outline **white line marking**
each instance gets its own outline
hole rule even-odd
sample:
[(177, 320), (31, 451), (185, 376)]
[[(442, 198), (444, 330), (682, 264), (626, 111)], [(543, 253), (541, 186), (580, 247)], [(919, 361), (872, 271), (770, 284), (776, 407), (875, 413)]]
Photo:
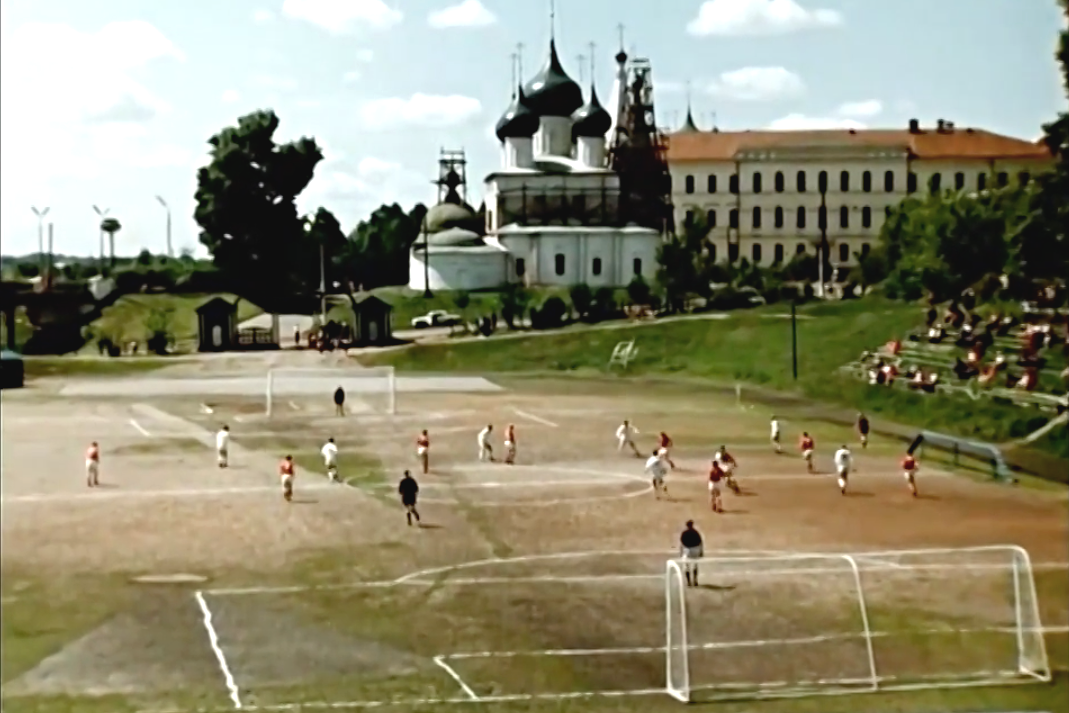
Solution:
[(227, 662), (225, 655), (220, 646), (218, 635), (212, 620), (212, 614), (205, 599), (203, 592), (197, 591), (194, 595), (202, 614), (204, 627), (207, 633), (210, 646), (215, 656), (222, 674), (231, 699), (236, 709), (243, 709), (238, 688)]
[(559, 424), (553, 422), (541, 417), (513, 407), (512, 411), (519, 416), (543, 425), (554, 428), (558, 428)]
[(451, 666), (447, 664), (442, 656), (436, 656), (433, 660), (435, 664), (444, 670), (460, 687), (465, 694), (473, 701), (480, 701), (479, 696), (471, 689)]
[(128, 420), (130, 424), (145, 437), (151, 437), (152, 434), (148, 431), (135, 419), (132, 418)]
[(297, 411), (298, 411), (302, 410), (300, 406), (294, 401), (290, 400), (288, 404), (292, 410)]
[[(564, 486), (618, 485), (628, 482), (641, 482), (636, 478), (626, 478), (615, 478), (560, 480), (522, 481), (446, 483), (439, 482), (421, 483), (420, 490), (449, 489), (481, 489), (514, 488), (548, 488)], [(372, 487), (380, 489), (392, 489), (397, 486), (389, 484), (377, 484)]]
[[(248, 486), (238, 487), (144, 491), (132, 490), (99, 490), (83, 493), (61, 493), (0, 496), (0, 503), (7, 504), (58, 502), (90, 502), (96, 500), (168, 498), (205, 497), (282, 492), (279, 486)], [(311, 482), (297, 487), (295, 492), (312, 490), (316, 491), (336, 488), (337, 484)]]

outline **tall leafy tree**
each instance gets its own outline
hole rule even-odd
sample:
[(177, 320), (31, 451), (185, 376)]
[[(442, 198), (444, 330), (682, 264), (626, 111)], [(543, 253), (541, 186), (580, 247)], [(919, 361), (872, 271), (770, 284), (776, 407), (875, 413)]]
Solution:
[(295, 200), (308, 185), (323, 154), (314, 139), (306, 137), (280, 145), (273, 139), (280, 121), (273, 111), (258, 111), (239, 118), (236, 126), (227, 127), (209, 139), (211, 161), (198, 171), (195, 218), (201, 229), (200, 241), (209, 250), (215, 265), (225, 276), (236, 292), (270, 310), (284, 309), (289, 297), (310, 295), (318, 285), (318, 247), (310, 237), (305, 221), (298, 213)]
[(344, 268), (350, 280), (366, 289), (382, 286), (407, 284), (409, 277), (409, 251), (419, 235), (427, 208), (419, 203), (408, 213), (399, 204), (395, 204), (379, 206), (367, 219), (360, 222), (349, 235), (344, 260)]

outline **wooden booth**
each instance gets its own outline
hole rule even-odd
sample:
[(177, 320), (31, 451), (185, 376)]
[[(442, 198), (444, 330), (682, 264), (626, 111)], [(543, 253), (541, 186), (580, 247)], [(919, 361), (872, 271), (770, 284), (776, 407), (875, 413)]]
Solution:
[(365, 293), (356, 297), (355, 302), (353, 320), (353, 346), (383, 346), (393, 343), (392, 328), (392, 305), (373, 295)]
[(238, 348), (237, 331), (237, 313), (236, 304), (232, 303), (221, 297), (215, 297), (197, 308), (199, 352), (215, 352), (230, 351)]

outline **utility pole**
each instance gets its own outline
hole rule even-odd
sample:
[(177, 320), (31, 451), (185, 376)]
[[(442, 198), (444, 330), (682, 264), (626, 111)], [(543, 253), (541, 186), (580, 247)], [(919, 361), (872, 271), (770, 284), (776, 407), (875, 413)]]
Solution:
[(174, 254), (172, 240), (172, 217), (170, 208), (166, 201), (158, 194), (156, 198), (160, 205), (165, 209), (166, 215), (166, 251), (168, 257), (173, 258)]
[(99, 237), (99, 275), (104, 276), (105, 248), (104, 244), (105, 238), (105, 233), (102, 226), (103, 219), (110, 213), (110, 209), (102, 209), (93, 204), (92, 209), (101, 220), (101, 224), (98, 225)]
[(30, 207), (37, 218), (38, 226), (39, 262), (39, 268), (40, 274), (43, 274), (45, 267), (44, 236), (44, 219), (48, 214), (51, 208), (47, 207), (40, 209), (34, 207)]

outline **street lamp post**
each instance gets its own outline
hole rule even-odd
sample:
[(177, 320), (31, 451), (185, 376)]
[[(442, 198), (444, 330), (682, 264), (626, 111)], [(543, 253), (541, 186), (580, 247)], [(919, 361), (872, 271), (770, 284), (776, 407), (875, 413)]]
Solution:
[(172, 241), (172, 216), (169, 206), (162, 196), (157, 195), (156, 199), (165, 210), (166, 214), (166, 249), (168, 257), (173, 258), (174, 256)]
[(110, 209), (102, 209), (95, 205), (92, 205), (93, 210), (101, 220), (101, 224), (98, 228), (99, 232), (99, 253), (100, 257), (99, 268), (99, 273), (102, 277), (104, 274), (105, 248), (105, 233), (102, 226), (102, 221), (110, 213)]
[(44, 219), (48, 214), (51, 208), (47, 207), (40, 209), (34, 207), (30, 207), (37, 218), (38, 228), (39, 259), (40, 263), (39, 268), (43, 275), (45, 262), (44, 243)]

